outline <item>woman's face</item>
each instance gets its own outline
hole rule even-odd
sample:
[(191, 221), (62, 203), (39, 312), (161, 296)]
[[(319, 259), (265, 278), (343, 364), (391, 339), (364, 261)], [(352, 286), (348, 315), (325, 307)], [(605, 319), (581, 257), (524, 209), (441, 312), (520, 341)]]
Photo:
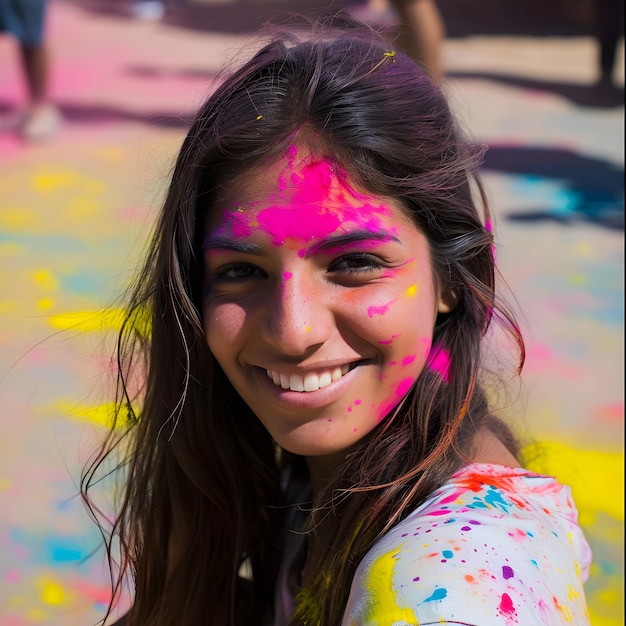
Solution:
[(293, 146), (276, 164), (236, 181), (222, 198), (207, 225), (204, 252), (206, 291), (204, 302), (204, 326), (209, 347), (233, 385), (279, 445), (293, 453), (311, 457), (341, 458), (380, 423), (407, 393), (424, 368), (430, 350), (437, 311), (449, 310), (439, 297), (433, 279), (427, 240), (393, 198), (375, 196), (357, 191), (336, 164), (306, 148)]

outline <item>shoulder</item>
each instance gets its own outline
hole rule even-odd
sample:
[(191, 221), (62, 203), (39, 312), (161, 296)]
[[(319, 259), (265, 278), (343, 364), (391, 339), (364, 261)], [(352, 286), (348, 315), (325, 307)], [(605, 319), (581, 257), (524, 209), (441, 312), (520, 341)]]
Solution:
[(522, 469), (485, 464), (472, 464), (458, 472), (426, 502), (410, 514), (376, 543), (360, 564), (354, 579), (342, 626), (386, 624), (462, 623), (484, 626), (512, 624), (538, 625), (589, 624), (582, 584), (589, 566), (590, 552), (577, 522), (577, 514), (569, 489), (551, 477), (534, 474)]

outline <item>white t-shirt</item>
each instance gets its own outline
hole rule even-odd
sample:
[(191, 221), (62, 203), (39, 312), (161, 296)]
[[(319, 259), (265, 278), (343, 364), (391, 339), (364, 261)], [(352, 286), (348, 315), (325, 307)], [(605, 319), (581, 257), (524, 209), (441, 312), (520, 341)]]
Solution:
[(474, 626), (586, 626), (590, 624), (583, 588), (591, 561), (591, 552), (577, 521), (577, 511), (572, 501), (570, 489), (551, 477), (538, 475), (522, 469), (490, 464), (471, 464), (461, 469), (428, 500), (381, 538), (361, 561), (353, 580), (342, 626), (405, 626), (451, 624)]

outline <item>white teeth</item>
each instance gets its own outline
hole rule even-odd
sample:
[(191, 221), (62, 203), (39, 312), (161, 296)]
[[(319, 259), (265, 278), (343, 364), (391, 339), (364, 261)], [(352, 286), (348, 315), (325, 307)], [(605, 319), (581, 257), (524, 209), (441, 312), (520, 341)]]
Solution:
[(332, 380), (332, 376), (330, 372), (324, 372), (319, 378), (319, 388), (322, 388), (327, 386), (331, 384)]
[(301, 392), (305, 390), (304, 381), (302, 377), (293, 373), (289, 378), (289, 390)]
[(320, 374), (314, 373), (307, 373), (304, 377), (297, 374), (285, 375), (287, 374), (280, 374), (271, 370), (266, 370), (267, 375), (275, 385), (279, 386), (284, 389), (299, 392), (311, 392), (328, 386), (333, 382), (338, 380), (353, 368), (349, 365), (343, 365), (343, 366), (324, 371)]
[(308, 373), (304, 378), (303, 382), (304, 386), (303, 390), (307, 392), (314, 391), (320, 388), (319, 382), (319, 378), (317, 374), (313, 373)]

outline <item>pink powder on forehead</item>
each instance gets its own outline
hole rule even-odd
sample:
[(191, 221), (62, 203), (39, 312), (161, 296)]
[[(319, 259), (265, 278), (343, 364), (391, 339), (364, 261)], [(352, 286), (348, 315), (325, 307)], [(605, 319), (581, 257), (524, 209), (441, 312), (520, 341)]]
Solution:
[(246, 238), (250, 236), (252, 232), (251, 226), (247, 212), (239, 209), (238, 205), (235, 205), (228, 213), (226, 217), (230, 231), (230, 235), (236, 238)]
[[(379, 232), (384, 229), (379, 215), (389, 213), (388, 209), (382, 206), (376, 207), (368, 203), (358, 206), (351, 205), (346, 199), (346, 186), (341, 182), (328, 162), (320, 161), (305, 165), (299, 173), (293, 173), (291, 177), (293, 188), (286, 191), (291, 193), (284, 201), (260, 210), (256, 218), (258, 228), (269, 235), (274, 245), (280, 246), (288, 239), (307, 241), (325, 238), (339, 230), (342, 224), (347, 223), (372, 232)], [(284, 194), (279, 181), (279, 198)]]

